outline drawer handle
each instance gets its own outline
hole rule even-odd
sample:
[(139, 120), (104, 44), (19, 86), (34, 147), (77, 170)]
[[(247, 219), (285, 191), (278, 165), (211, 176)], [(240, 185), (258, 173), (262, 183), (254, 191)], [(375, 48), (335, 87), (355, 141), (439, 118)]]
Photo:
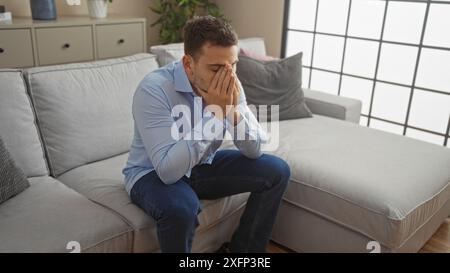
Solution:
[(6, 51), (2, 48), (0, 48), (0, 54), (5, 52)]
[(118, 44), (124, 44), (125, 43), (125, 39), (119, 39)]
[(67, 49), (71, 47), (72, 46), (68, 43), (66, 43), (63, 45), (63, 49)]

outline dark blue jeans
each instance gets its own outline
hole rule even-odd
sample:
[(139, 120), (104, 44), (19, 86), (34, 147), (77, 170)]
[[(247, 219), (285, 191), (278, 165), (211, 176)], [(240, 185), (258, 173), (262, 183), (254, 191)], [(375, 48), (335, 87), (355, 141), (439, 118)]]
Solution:
[(216, 199), (245, 192), (251, 192), (239, 224), (232, 237), (230, 246), (231, 251), (243, 253), (252, 252), (261, 253), (265, 252), (282, 198), (287, 186), (290, 176), (290, 169), (286, 162), (275, 156), (264, 154), (259, 159), (249, 159), (236, 150), (222, 150), (217, 152), (212, 164), (204, 164), (195, 166), (192, 170), (189, 178), (185, 176), (175, 183), (170, 185), (163, 184), (154, 170), (138, 180), (131, 190), (131, 200), (157, 221), (157, 234), (162, 252), (172, 252), (185, 253), (190, 252), (196, 228), (199, 224), (197, 216), (201, 211), (201, 204), (199, 199)]

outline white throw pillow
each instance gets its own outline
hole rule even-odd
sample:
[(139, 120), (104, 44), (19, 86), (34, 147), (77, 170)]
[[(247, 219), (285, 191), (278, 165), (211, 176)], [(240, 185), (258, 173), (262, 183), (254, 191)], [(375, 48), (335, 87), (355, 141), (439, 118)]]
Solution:
[(151, 53), (156, 55), (159, 66), (161, 67), (171, 63), (174, 61), (179, 60), (184, 56), (184, 43), (173, 43), (175, 44), (160, 45), (154, 46), (149, 49)]

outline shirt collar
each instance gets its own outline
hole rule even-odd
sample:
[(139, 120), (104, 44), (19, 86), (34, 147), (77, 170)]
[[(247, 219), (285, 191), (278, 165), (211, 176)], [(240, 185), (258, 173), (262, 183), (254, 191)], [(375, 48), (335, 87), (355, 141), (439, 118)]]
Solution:
[(175, 90), (181, 92), (187, 92), (194, 93), (192, 87), (188, 78), (182, 62), (180, 61), (182, 60), (179, 60), (174, 63), (175, 68), (174, 69), (174, 74)]

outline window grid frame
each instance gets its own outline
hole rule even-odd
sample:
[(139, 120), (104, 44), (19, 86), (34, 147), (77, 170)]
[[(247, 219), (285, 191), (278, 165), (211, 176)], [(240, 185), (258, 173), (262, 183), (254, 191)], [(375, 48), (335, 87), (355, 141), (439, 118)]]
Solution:
[[(446, 4), (450, 5), (450, 2), (433, 0), (382, 0), (385, 2), (380, 39), (375, 39), (348, 35), (349, 23), (351, 14), (352, 0), (349, 0), (345, 34), (340, 34), (321, 32), (317, 31), (317, 24), (320, 4), (320, 0), (316, 0), (314, 31), (289, 28), (289, 18), (290, 0), (285, 0), (284, 7), (284, 13), (282, 34), (281, 57), (286, 58), (287, 41), (288, 31), (296, 32), (309, 33), (313, 35), (310, 65), (303, 64), (304, 68), (310, 69), (309, 74), (308, 90), (311, 86), (313, 70), (339, 74), (338, 96), (341, 93), (342, 81), (343, 76), (352, 77), (372, 81), (373, 85), (372, 88), (368, 115), (362, 114), (360, 115), (367, 118), (367, 122), (366, 126), (369, 127), (371, 119), (382, 121), (401, 126), (403, 127), (403, 135), (406, 136), (407, 129), (409, 128), (439, 136), (444, 138), (443, 146), (446, 147), (450, 136), (450, 116), (449, 114), (447, 127), (445, 133), (435, 131), (413, 126), (408, 123), (415, 89), (450, 96), (450, 92), (418, 86), (416, 86), (417, 73), (419, 69), (420, 59), (423, 48), (441, 50), (450, 52), (450, 47), (445, 47), (426, 45), (423, 44), (430, 8), (432, 4)], [(390, 2), (419, 3), (426, 3), (425, 15), (423, 21), (419, 44), (393, 41), (383, 40), (387, 12)], [(412, 84), (410, 85), (377, 79), (378, 70), (382, 47), (383, 43), (416, 47), (418, 50), (416, 57)], [(376, 85), (378, 83), (384, 83), (409, 88), (410, 90), (405, 122), (401, 123), (377, 117), (372, 115), (372, 110)], [(374, 76), (373, 78), (355, 75), (343, 72), (343, 68), (345, 59), (347, 39), (355, 39), (376, 42), (378, 43), (378, 50)], [(313, 66), (316, 35), (326, 35), (344, 38), (344, 43), (340, 71), (335, 71), (321, 68), (317, 68)]]

